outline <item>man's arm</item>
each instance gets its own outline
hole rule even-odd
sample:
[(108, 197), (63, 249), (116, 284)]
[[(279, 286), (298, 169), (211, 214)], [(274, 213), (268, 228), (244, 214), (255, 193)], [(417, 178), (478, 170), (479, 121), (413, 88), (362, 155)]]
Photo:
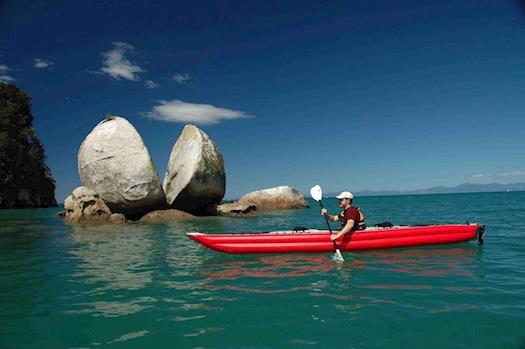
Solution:
[(351, 231), (354, 225), (354, 220), (350, 219), (351, 220), (348, 220), (344, 227), (337, 233), (332, 234), (330, 237), (331, 240), (335, 240), (346, 234)]
[(339, 216), (337, 215), (332, 215), (328, 214), (328, 212), (324, 207), (321, 211), (321, 214), (325, 216), (328, 220), (333, 221), (339, 221)]

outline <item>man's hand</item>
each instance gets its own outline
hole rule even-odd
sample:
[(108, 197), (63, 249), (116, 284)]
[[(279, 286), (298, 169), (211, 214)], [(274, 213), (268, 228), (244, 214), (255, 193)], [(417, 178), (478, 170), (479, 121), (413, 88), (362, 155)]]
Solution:
[(321, 211), (321, 215), (326, 216), (328, 215), (328, 213), (327, 209), (323, 208)]
[(339, 233), (335, 233), (330, 235), (330, 240), (333, 241), (337, 240), (341, 235)]

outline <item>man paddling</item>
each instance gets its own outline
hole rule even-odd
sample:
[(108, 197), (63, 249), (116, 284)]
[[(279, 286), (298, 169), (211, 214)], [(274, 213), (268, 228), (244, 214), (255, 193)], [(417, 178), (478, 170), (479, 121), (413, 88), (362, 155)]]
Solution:
[(337, 239), (349, 232), (357, 230), (362, 230), (366, 229), (364, 217), (360, 210), (352, 205), (353, 198), (353, 194), (347, 191), (343, 191), (336, 197), (339, 201), (339, 206), (344, 210), (338, 215), (332, 215), (328, 214), (328, 212), (324, 207), (321, 211), (321, 214), (325, 216), (329, 220), (334, 221), (338, 221), (342, 224), (342, 229), (338, 232), (331, 235), (330, 238), (332, 241)]

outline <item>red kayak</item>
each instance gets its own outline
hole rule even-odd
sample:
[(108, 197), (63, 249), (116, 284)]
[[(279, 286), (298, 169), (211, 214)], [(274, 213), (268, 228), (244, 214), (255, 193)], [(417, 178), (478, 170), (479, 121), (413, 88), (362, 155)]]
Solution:
[[(449, 224), (447, 225), (410, 226), (397, 226), (386, 228), (380, 228), (376, 227), (347, 234), (335, 242), (341, 251), (352, 251), (409, 247), (458, 243), (477, 240), (479, 244), (483, 243), (484, 224)], [(206, 234), (195, 232), (190, 232), (186, 235), (205, 246), (217, 251), (238, 254), (261, 253), (292, 253), (325, 252), (333, 251), (334, 247), (328, 231), (314, 230), (307, 230), (303, 231), (282, 231), (258, 233), (218, 234)]]

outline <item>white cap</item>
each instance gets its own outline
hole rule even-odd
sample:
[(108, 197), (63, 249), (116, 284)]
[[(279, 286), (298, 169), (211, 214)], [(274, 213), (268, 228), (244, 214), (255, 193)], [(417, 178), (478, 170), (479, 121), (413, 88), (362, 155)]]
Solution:
[(341, 192), (338, 196), (336, 196), (337, 199), (341, 199), (345, 198), (349, 199), (353, 199), (353, 195), (352, 193), (347, 191), (345, 191)]

